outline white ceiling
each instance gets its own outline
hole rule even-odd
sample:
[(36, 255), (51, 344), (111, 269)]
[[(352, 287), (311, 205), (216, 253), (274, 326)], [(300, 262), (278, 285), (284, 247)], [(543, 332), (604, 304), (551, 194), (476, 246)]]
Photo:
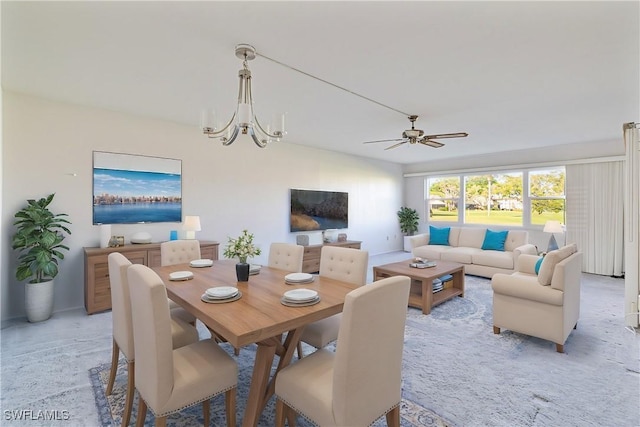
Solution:
[[(258, 57), (248, 65), (252, 71), (255, 106), (258, 116), (268, 119), (276, 112), (286, 111), (288, 135), (283, 142), (306, 145), (405, 164), (561, 145), (601, 142), (620, 152), (622, 122), (640, 120), (640, 11), (640, 2), (266, 2), (2, 2), (2, 88), (77, 104), (94, 106), (193, 125), (196, 133), (202, 108), (215, 108), (226, 120), (234, 111), (237, 94), (237, 74), (242, 62), (234, 54), (235, 44), (250, 43), (261, 53), (398, 110), (420, 116), (416, 127), (428, 133), (469, 132), (468, 138), (446, 140), (446, 147), (438, 149), (409, 144), (385, 152), (386, 144), (361, 144), (368, 140), (399, 138), (410, 122), (403, 115)], [(203, 143), (220, 143), (203, 137)]]

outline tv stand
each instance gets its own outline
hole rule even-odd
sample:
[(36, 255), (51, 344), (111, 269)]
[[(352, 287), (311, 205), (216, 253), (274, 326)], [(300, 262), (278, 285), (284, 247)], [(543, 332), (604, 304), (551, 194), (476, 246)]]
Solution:
[(321, 251), (323, 246), (336, 246), (357, 249), (361, 249), (361, 241), (344, 241), (342, 242), (336, 242), (314, 245), (304, 246), (303, 261), (302, 272), (309, 273), (317, 273), (319, 270)]

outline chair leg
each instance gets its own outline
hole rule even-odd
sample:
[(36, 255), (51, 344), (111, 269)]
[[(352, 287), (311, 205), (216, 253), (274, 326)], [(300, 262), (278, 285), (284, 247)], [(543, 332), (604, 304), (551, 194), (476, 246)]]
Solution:
[(293, 408), (289, 407), (285, 405), (285, 417), (288, 423), (288, 427), (296, 427), (297, 415)]
[(145, 420), (147, 411), (147, 407), (146, 403), (142, 397), (140, 395), (139, 400), (138, 411), (136, 423), (136, 427), (144, 427)]
[(304, 357), (303, 355), (303, 351), (301, 342), (299, 341), (297, 345), (297, 347), (298, 359), (302, 359)]
[(400, 406), (397, 406), (394, 408), (386, 414), (386, 418), (387, 424), (388, 427), (400, 427)]
[(203, 408), (204, 427), (208, 427), (210, 424), (210, 399), (208, 399), (202, 402)]
[(277, 398), (276, 403), (276, 410), (275, 423), (275, 427), (284, 427), (285, 423), (285, 406), (283, 401)]
[(237, 388), (235, 387), (225, 392), (225, 404), (227, 423), (227, 427), (236, 427), (236, 396)]
[(156, 417), (155, 420), (155, 427), (166, 427), (167, 423), (166, 420), (166, 416), (162, 416), (164, 417)]
[(496, 334), (500, 334), (500, 328), (495, 326), (493, 326), (493, 333)]
[(117, 371), (119, 356), (120, 351), (117, 342), (113, 339), (112, 349), (112, 353), (111, 368), (108, 382), (106, 390), (106, 395), (111, 395)]
[(125, 400), (125, 405), (122, 416), (122, 427), (126, 427), (129, 425), (135, 391), (135, 361), (130, 361), (127, 365), (127, 376), (128, 374), (127, 388)]
[(575, 329), (573, 330), (577, 329), (577, 321), (576, 324), (575, 324), (573, 329)]
[(562, 344), (557, 344), (556, 342), (556, 351), (559, 353), (564, 353), (564, 345)]

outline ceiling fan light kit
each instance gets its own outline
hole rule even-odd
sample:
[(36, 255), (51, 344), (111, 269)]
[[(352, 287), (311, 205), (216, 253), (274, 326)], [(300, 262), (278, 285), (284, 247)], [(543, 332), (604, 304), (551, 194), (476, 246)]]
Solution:
[(253, 101), (251, 87), (251, 72), (248, 67), (247, 62), (256, 58), (256, 49), (248, 44), (238, 44), (235, 48), (235, 55), (243, 61), (243, 68), (238, 72), (239, 82), (237, 109), (227, 124), (217, 131), (214, 112), (202, 111), (201, 127), (204, 134), (211, 138), (219, 138), (223, 145), (227, 146), (233, 143), (240, 134), (249, 134), (256, 145), (262, 148), (266, 147), (268, 143), (280, 140), (286, 133), (284, 127), (284, 113), (274, 123), (275, 130), (271, 131), (271, 126), (267, 125), (265, 129), (260, 123), (253, 109)]
[(444, 147), (444, 144), (434, 139), (455, 138), (465, 137), (469, 135), (464, 132), (450, 133), (444, 134), (424, 135), (424, 131), (419, 129), (415, 129), (415, 122), (419, 116), (416, 115), (409, 115), (408, 118), (411, 123), (411, 129), (403, 131), (401, 139), (392, 139), (369, 141), (364, 142), (364, 144), (383, 142), (398, 142), (384, 149), (387, 150), (392, 149), (407, 143), (412, 144), (420, 144), (436, 148)]

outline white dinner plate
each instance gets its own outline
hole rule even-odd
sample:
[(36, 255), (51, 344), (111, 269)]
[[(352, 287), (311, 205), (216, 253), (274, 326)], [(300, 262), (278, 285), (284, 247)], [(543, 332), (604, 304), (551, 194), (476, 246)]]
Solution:
[(309, 289), (296, 289), (289, 291), (285, 292), (283, 296), (287, 300), (293, 302), (302, 302), (314, 300), (318, 295), (317, 291)]
[(238, 289), (236, 287), (228, 286), (219, 286), (217, 287), (213, 287), (206, 290), (206, 295), (211, 298), (230, 298), (234, 296), (238, 293)]
[(250, 267), (249, 273), (252, 275), (259, 274), (259, 273), (261, 269), (261, 265), (255, 264), (251, 264)]
[(198, 260), (194, 260), (190, 261), (190, 266), (193, 267), (197, 268), (204, 267), (209, 267), (213, 265), (213, 260), (209, 259), (196, 259)]
[(309, 282), (313, 280), (313, 276), (311, 274), (307, 273), (290, 273), (285, 276), (285, 281), (292, 283), (294, 283)]
[(193, 278), (193, 273), (189, 271), (177, 271), (169, 274), (169, 279), (174, 281), (187, 280)]

